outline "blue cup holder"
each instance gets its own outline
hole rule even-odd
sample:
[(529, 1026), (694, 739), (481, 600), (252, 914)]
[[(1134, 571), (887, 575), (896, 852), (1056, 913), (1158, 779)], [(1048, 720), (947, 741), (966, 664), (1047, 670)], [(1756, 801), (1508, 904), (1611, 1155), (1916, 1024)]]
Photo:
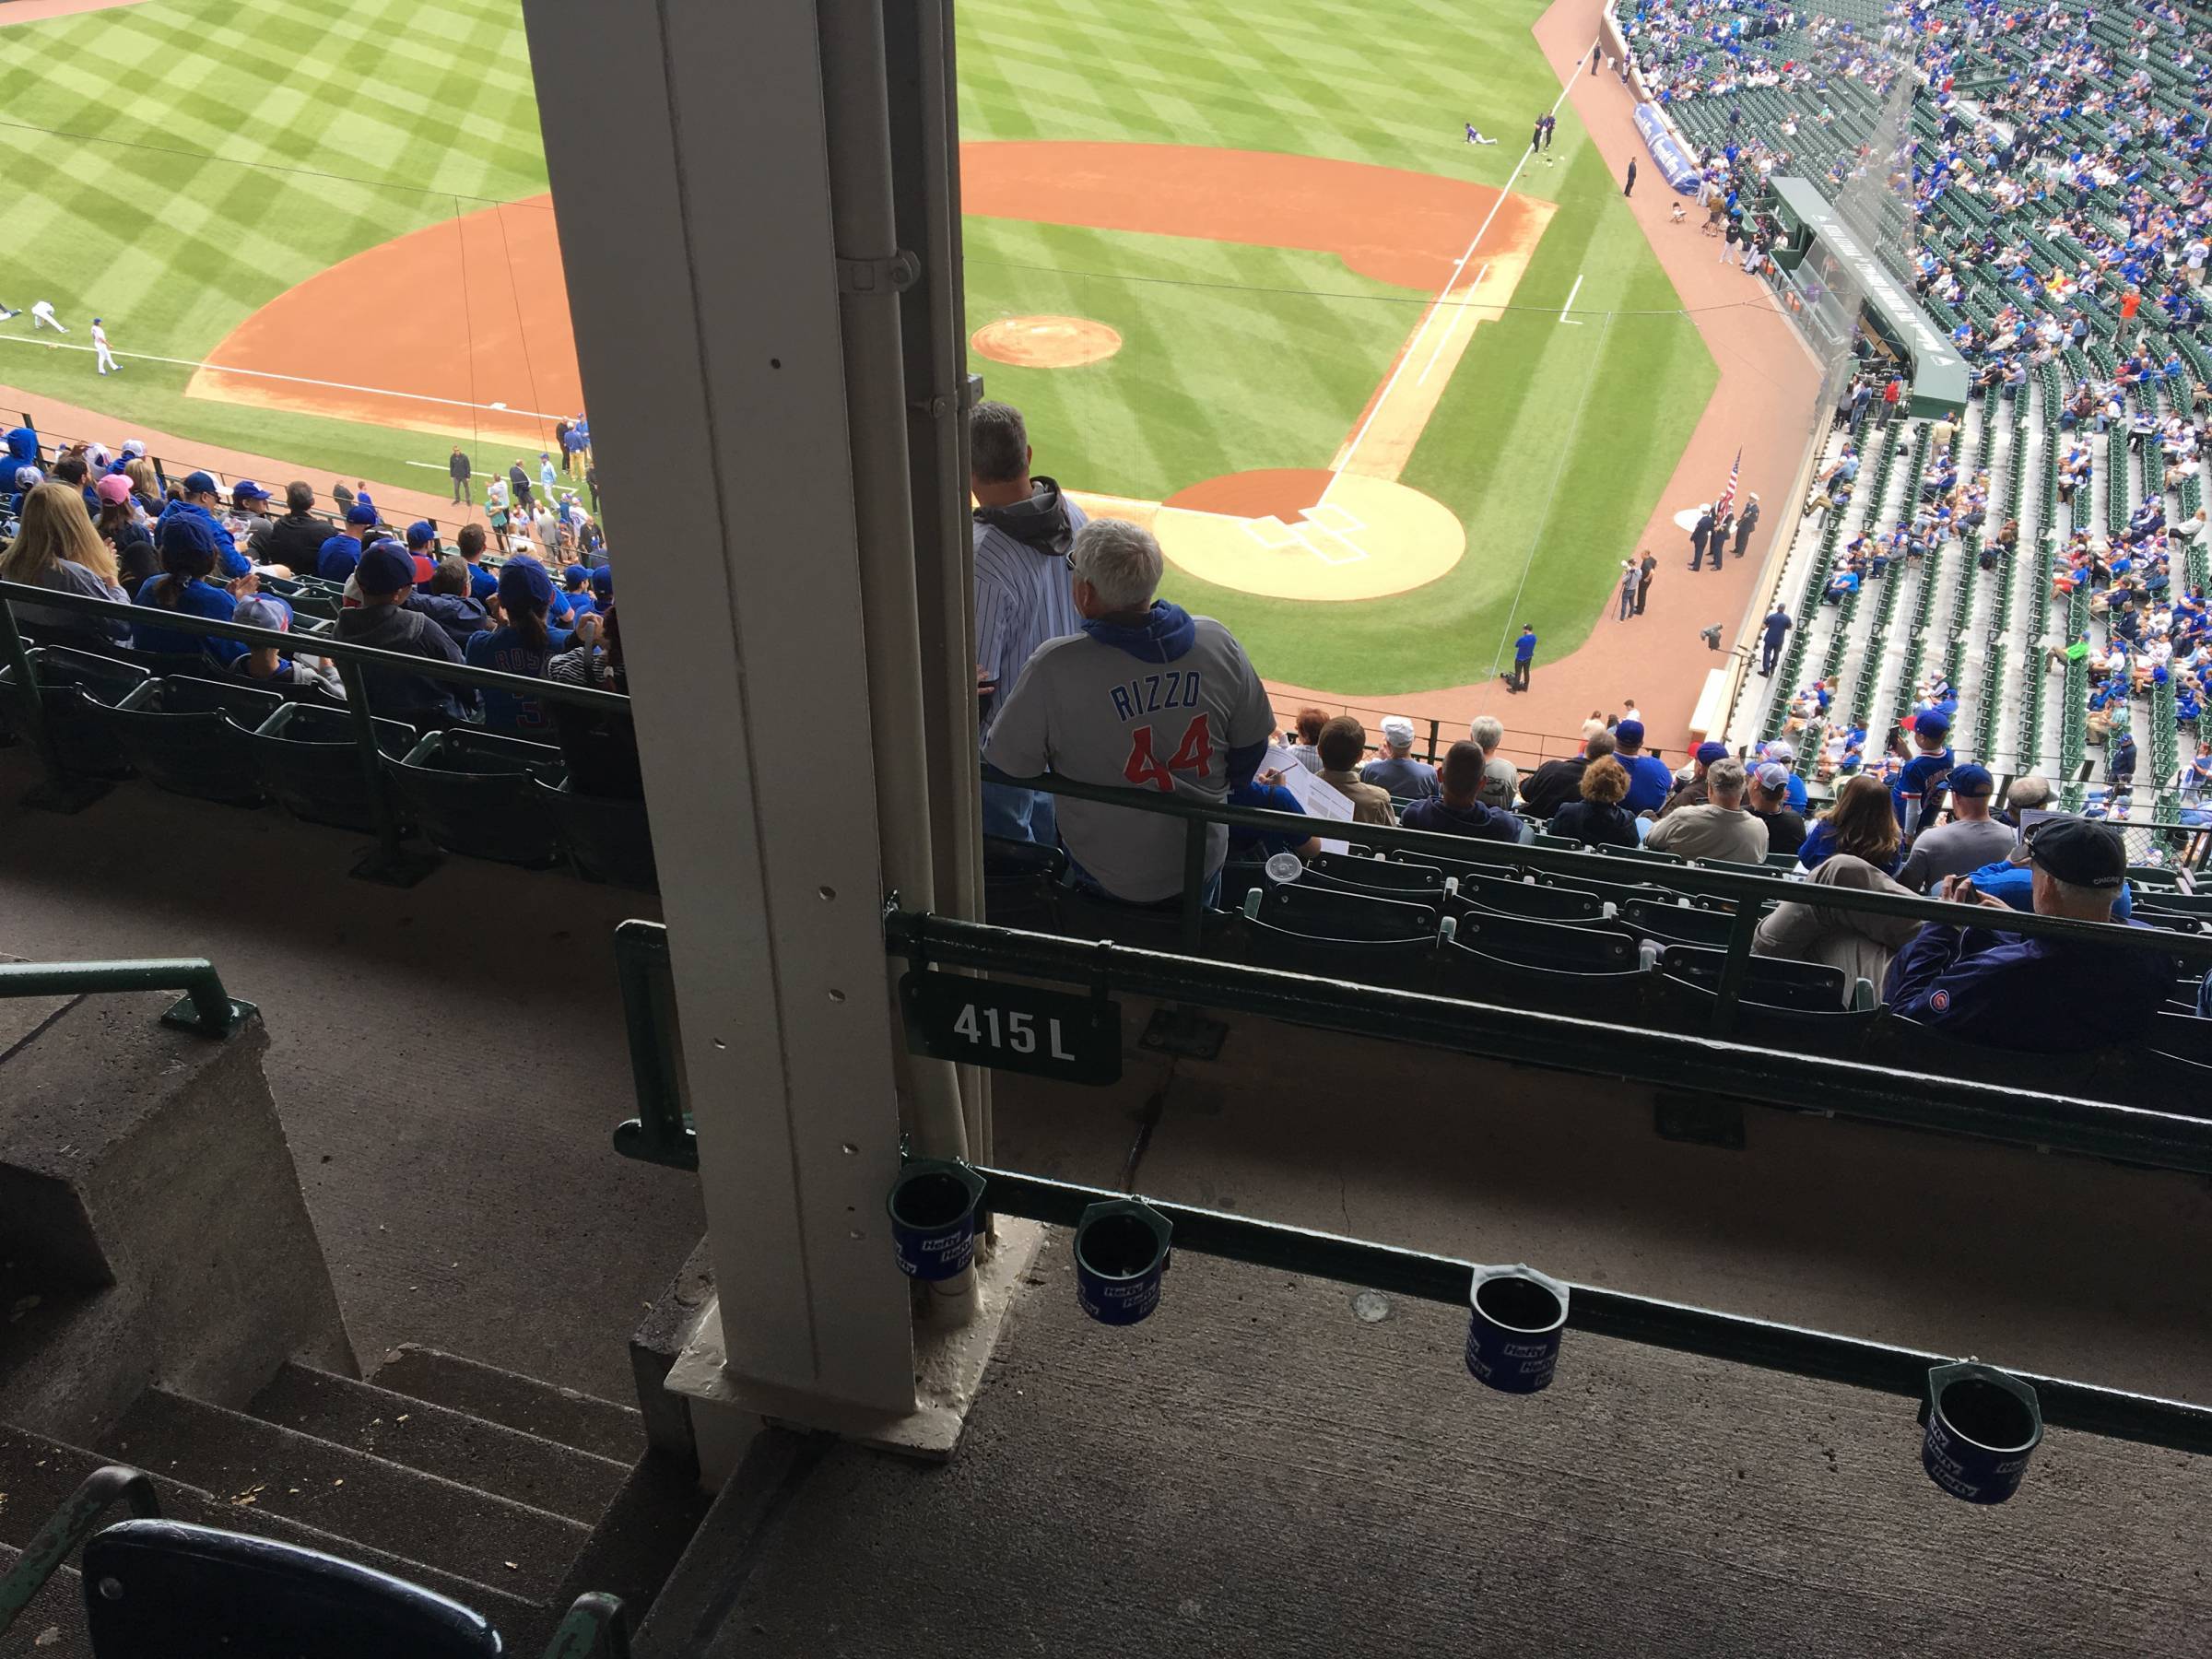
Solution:
[(2004, 1503), (2017, 1491), (2044, 1430), (2036, 1394), (2027, 1383), (1995, 1368), (1967, 1362), (1932, 1368), (1928, 1374), (1928, 1394), (1921, 1408), (1924, 1469), (1936, 1485), (1962, 1500), (1983, 1504)]
[(911, 1277), (932, 1282), (954, 1278), (971, 1265), (978, 1212), (985, 1182), (971, 1166), (955, 1160), (918, 1159), (905, 1163), (887, 1200), (895, 1259), (900, 1271)]
[(1523, 1265), (1477, 1267), (1470, 1290), (1471, 1314), (1465, 1360), (1470, 1373), (1489, 1387), (1509, 1394), (1528, 1394), (1546, 1389), (1553, 1379), (1569, 1305), (1569, 1287)]
[(1079, 1219), (1073, 1245), (1079, 1304), (1089, 1318), (1109, 1325), (1130, 1325), (1149, 1317), (1160, 1301), (1162, 1277), (1169, 1265), (1171, 1227), (1166, 1218), (1138, 1200), (1114, 1200), (1088, 1206)]

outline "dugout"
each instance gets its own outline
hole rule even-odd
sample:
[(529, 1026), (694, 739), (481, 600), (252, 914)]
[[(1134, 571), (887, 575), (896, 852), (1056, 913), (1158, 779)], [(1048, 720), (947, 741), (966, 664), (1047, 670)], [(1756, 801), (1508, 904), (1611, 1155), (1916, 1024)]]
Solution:
[(1771, 179), (1774, 216), (1783, 234), (1774, 250), (1786, 302), (1818, 349), (1847, 347), (1861, 318), (1911, 365), (1908, 414), (1924, 418), (1963, 413), (1970, 382), (1965, 365), (1948, 338), (1841, 218), (1817, 186), (1802, 177)]

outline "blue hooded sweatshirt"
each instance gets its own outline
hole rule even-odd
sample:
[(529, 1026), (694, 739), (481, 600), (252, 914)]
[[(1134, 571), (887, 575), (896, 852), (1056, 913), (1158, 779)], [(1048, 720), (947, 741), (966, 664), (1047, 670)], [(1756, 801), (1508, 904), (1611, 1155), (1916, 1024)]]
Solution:
[[(1084, 633), (1097, 642), (1114, 647), (1144, 663), (1171, 664), (1190, 653), (1197, 636), (1194, 622), (1187, 611), (1171, 602), (1156, 599), (1143, 627), (1131, 627), (1101, 619), (1088, 619), (1081, 625)], [(1226, 749), (1227, 775), (1231, 791), (1251, 782), (1268, 747), (1265, 739), (1256, 744)]]
[(217, 553), (218, 573), (227, 580), (249, 573), (252, 563), (237, 547), (229, 529), (196, 503), (172, 500), (164, 506), (155, 527), (156, 539), (159, 544), (161, 527), (176, 518), (193, 518), (203, 524), (210, 533)]
[(29, 427), (18, 427), (6, 433), (4, 458), (0, 458), (0, 507), (12, 512), (19, 508), (18, 494), (15, 488), (15, 474), (20, 466), (40, 465), (40, 443), (37, 432)]

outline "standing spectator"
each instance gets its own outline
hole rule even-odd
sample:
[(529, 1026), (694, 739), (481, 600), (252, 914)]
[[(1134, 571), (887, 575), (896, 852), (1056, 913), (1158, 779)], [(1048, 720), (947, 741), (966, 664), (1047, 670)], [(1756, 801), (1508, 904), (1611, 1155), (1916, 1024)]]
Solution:
[(1953, 821), (1924, 829), (1914, 840), (1897, 879), (1914, 892), (1925, 892), (1947, 876), (1966, 874), (2009, 855), (2015, 841), (2014, 830), (1991, 817), (1991, 801), (1995, 782), (1988, 769), (1972, 763), (1958, 766), (1947, 781), (1953, 800)]
[[(382, 537), (364, 548), (353, 578), (361, 603), (341, 608), (335, 631), (340, 640), (433, 661), (456, 664), (464, 660), (460, 650), (432, 618), (405, 607), (413, 592), (414, 562), (398, 542)], [(364, 664), (361, 672), (365, 700), (374, 713), (419, 727), (441, 727), (458, 723), (466, 716), (453, 684), (405, 669)]]
[(1584, 766), (1578, 785), (1578, 798), (1560, 806), (1548, 820), (1548, 831), (1596, 848), (1606, 846), (1636, 847), (1640, 839), (1635, 818), (1622, 805), (1630, 782), (1629, 771), (1613, 756), (1602, 756)]
[[(503, 620), (500, 627), (478, 631), (470, 638), (463, 654), (468, 665), (535, 678), (544, 678), (551, 657), (568, 650), (571, 633), (548, 628), (547, 613), (554, 599), (554, 584), (546, 568), (535, 558), (520, 554), (504, 564), (499, 575), (499, 602)], [(491, 729), (524, 737), (548, 736), (553, 725), (541, 700), (503, 690), (483, 691), (485, 724)]]
[(1513, 667), (1507, 676), (1509, 691), (1524, 692), (1529, 689), (1531, 671), (1537, 638), (1532, 623), (1524, 623), (1514, 645)]
[(554, 429), (555, 446), (561, 457), (560, 469), (565, 476), (569, 471), (571, 461), (570, 439), (573, 424), (566, 418), (557, 419)]
[(1317, 747), (1319, 737), (1329, 718), (1324, 710), (1309, 706), (1297, 712), (1294, 728), (1295, 740), (1288, 747), (1288, 753), (1310, 772), (1317, 773), (1323, 769)]
[[(1693, 553), (1692, 564), (1688, 568), (1693, 574), (1699, 571), (1706, 555), (1714, 526), (1714, 521), (1711, 503), (1701, 503), (1698, 510), (1698, 516), (1690, 532)], [(1716, 568), (1719, 561), (1716, 554)]]
[(1672, 852), (1688, 858), (1718, 858), (1755, 864), (1763, 860), (1769, 846), (1767, 826), (1748, 812), (1744, 804), (1747, 781), (1743, 763), (1732, 758), (1713, 761), (1706, 772), (1707, 800), (1701, 804), (1688, 805), (1660, 819), (1651, 829), (1643, 843), (1652, 850)]
[(1613, 731), (1620, 762), (1630, 781), (1621, 804), (1630, 814), (1656, 812), (1664, 806), (1674, 783), (1671, 771), (1658, 757), (1641, 752), (1646, 730), (1639, 718), (1623, 718)]
[(1382, 753), (1359, 770), (1360, 782), (1384, 789), (1389, 795), (1400, 799), (1418, 800), (1433, 797), (1440, 792), (1437, 769), (1409, 757), (1415, 733), (1412, 721), (1401, 716), (1385, 716), (1382, 722)]
[(1388, 791), (1362, 782), (1357, 772), (1366, 751), (1365, 730), (1359, 719), (1344, 714), (1331, 719), (1324, 727), (1316, 747), (1323, 764), (1318, 777), (1345, 795), (1354, 806), (1354, 821), (1387, 825), (1396, 822)]
[[(120, 582), (113, 552), (94, 528), (76, 488), (59, 481), (38, 484), (25, 498), (16, 535), (0, 555), (0, 580), (47, 588), (62, 593), (127, 605), (129, 596)], [(75, 614), (19, 601), (14, 606), (17, 617), (47, 637), (66, 636), (59, 641), (100, 646), (128, 637), (128, 621)]]
[[(223, 586), (207, 579), (216, 571), (221, 555), (205, 513), (165, 519), (156, 536), (163, 573), (151, 577), (135, 594), (136, 605), (219, 621), (231, 620), (237, 598), (253, 592), (257, 581), (250, 571)], [(226, 666), (247, 650), (241, 641), (182, 631), (140, 621), (134, 624), (133, 645), (140, 651), (180, 656), (206, 656)]]
[(2127, 710), (2120, 709), (2113, 712), (2110, 721), (2107, 748), (2107, 782), (2113, 794), (2120, 795), (2132, 789), (2137, 762), (2136, 747), (2130, 730)]
[(1861, 772), (1846, 780), (1829, 814), (1814, 822), (1799, 853), (1799, 862), (1806, 870), (1816, 870), (1827, 857), (1841, 852), (1862, 859), (1885, 875), (1894, 878), (1902, 865), (1900, 832), (1885, 787), (1879, 778)]
[(1504, 734), (1502, 722), (1488, 714), (1477, 717), (1470, 724), (1470, 738), (1482, 751), (1485, 762), (1484, 778), (1477, 796), (1486, 806), (1511, 810), (1517, 795), (1520, 780), (1518, 771), (1512, 763), (1498, 754)]
[(1883, 409), (1880, 423), (1886, 427), (1895, 418), (1900, 410), (1904, 383), (1899, 375), (1892, 373), (1886, 383), (1882, 394)]
[(1579, 796), (1581, 780), (1587, 766), (1595, 759), (1613, 755), (1617, 741), (1613, 732), (1600, 731), (1587, 737), (1582, 753), (1543, 763), (1531, 775), (1521, 790), (1524, 809), (1532, 817), (1548, 820), (1562, 806)]
[(135, 505), (127, 476), (111, 473), (101, 477), (94, 488), (102, 504), (94, 528), (111, 548), (117, 570), (117, 581), (129, 593), (133, 593), (159, 568), (153, 537), (141, 511)]
[(1632, 197), (1634, 185), (1636, 182), (1638, 170), (1635, 158), (1631, 156), (1628, 163), (1624, 191), (1624, 197)]
[(1912, 730), (1916, 753), (1901, 770), (1892, 792), (1896, 820), (1907, 839), (1916, 830), (1924, 797), (1947, 778), (1956, 761), (1948, 742), (1948, 718), (1935, 709), (1924, 709), (1916, 714)]
[(1517, 843), (1526, 839), (1526, 826), (1512, 813), (1485, 806), (1478, 797), (1484, 782), (1485, 758), (1478, 745), (1469, 740), (1453, 744), (1447, 752), (1438, 778), (1437, 794), (1415, 801), (1404, 810), (1400, 824), (1409, 829)]
[[(971, 411), (974, 624), (979, 682), (995, 694), (984, 704), (979, 722), (979, 742), (986, 746), (996, 713), (1030, 658), (1047, 641), (1082, 632), (1084, 621), (1072, 593), (1067, 562), (1077, 534), (1088, 522), (1082, 511), (1065, 496), (1054, 479), (1032, 477), (1033, 453), (1021, 413), (1007, 404), (985, 401)], [(1055, 839), (1055, 800), (1048, 794), (987, 782), (982, 786), (982, 825), (986, 834), (1053, 845)]]
[(543, 492), (543, 504), (549, 504), (556, 499), (559, 473), (548, 452), (541, 452), (538, 472), (538, 481)]
[(584, 471), (584, 480), (591, 512), (595, 519), (602, 516), (601, 508), (600, 488), (595, 467), (595, 461), (587, 461)]
[(1803, 818), (1790, 805), (1787, 792), (1791, 774), (1787, 768), (1771, 760), (1762, 764), (1749, 776), (1748, 811), (1768, 828), (1768, 853), (1798, 853), (1808, 833)]
[(1637, 565), (1633, 560), (1622, 560), (1617, 620), (1629, 619), (1635, 612), (1637, 596), (1640, 582)]
[(508, 470), (507, 477), (512, 494), (512, 511), (518, 513), (527, 513), (532, 504), (532, 484), (520, 457), (516, 457)]
[(449, 474), (453, 486), (452, 500), (454, 504), (470, 505), (472, 501), (471, 481), (473, 475), (473, 465), (467, 455), (457, 443), (453, 449), (449, 457)]
[[(1084, 619), (1082, 632), (1050, 641), (1035, 653), (996, 711), (985, 759), (1012, 776), (1033, 776), (1050, 770), (1080, 782), (1153, 790), (1215, 806), (1255, 775), (1275, 724), (1265, 688), (1226, 627), (1155, 597), (1165, 564), (1151, 533), (1124, 521), (1100, 520), (1077, 532), (1070, 557), (1075, 604)], [(1183, 884), (1184, 824), (1179, 818), (1070, 799), (1059, 803), (1059, 827), (1077, 888), (1138, 905), (1176, 904)], [(1205, 878), (1215, 892), (1229, 838), (1225, 825), (1208, 827)]]
[(1757, 524), (1760, 514), (1759, 499), (1756, 491), (1747, 495), (1747, 503), (1742, 512), (1735, 520), (1733, 553), (1737, 559), (1744, 556), (1751, 535)]
[(320, 548), (330, 533), (328, 524), (313, 512), (314, 495), (312, 486), (300, 480), (287, 484), (284, 515), (274, 521), (265, 542), (268, 560), (296, 572), (316, 574)]
[(1760, 672), (1762, 677), (1771, 677), (1782, 650), (1784, 636), (1794, 625), (1790, 613), (1778, 598), (1774, 608), (1766, 618), (1762, 626), (1762, 653)]
[(1640, 616), (1645, 612), (1649, 591), (1657, 562), (1655, 555), (1647, 548), (1639, 560), (1639, 576), (1634, 610), (1634, 614)]
[[(2112, 946), (2036, 937), (2003, 931), (2001, 920), (1963, 926), (1930, 923), (1918, 930), (1891, 965), (1885, 992), (1892, 1012), (1967, 1042), (2034, 1053), (2075, 1053), (2102, 1048), (2147, 1035), (2175, 982), (2174, 959), (2145, 945), (2157, 933), (2121, 924)], [(2031, 865), (2034, 913), (2111, 924), (2115, 897), (2124, 883), (2126, 857), (2119, 833), (2108, 826), (2077, 818), (2041, 821), (2013, 859)], [(2009, 916), (2005, 901), (1977, 893), (1966, 877), (1946, 877), (1939, 897)]]
[(487, 482), (485, 504), (487, 522), (502, 553), (507, 550), (510, 518), (510, 479), (495, 475)]

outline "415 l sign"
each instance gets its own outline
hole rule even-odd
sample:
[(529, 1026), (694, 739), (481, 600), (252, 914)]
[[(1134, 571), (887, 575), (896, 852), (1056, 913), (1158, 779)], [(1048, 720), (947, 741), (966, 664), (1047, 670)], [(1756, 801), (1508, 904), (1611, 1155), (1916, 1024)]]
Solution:
[(1120, 1005), (1102, 996), (1070, 994), (1018, 983), (980, 980), (949, 973), (909, 971), (900, 981), (909, 1050), (943, 1059), (1098, 1086), (1117, 1082), (1121, 1075)]

